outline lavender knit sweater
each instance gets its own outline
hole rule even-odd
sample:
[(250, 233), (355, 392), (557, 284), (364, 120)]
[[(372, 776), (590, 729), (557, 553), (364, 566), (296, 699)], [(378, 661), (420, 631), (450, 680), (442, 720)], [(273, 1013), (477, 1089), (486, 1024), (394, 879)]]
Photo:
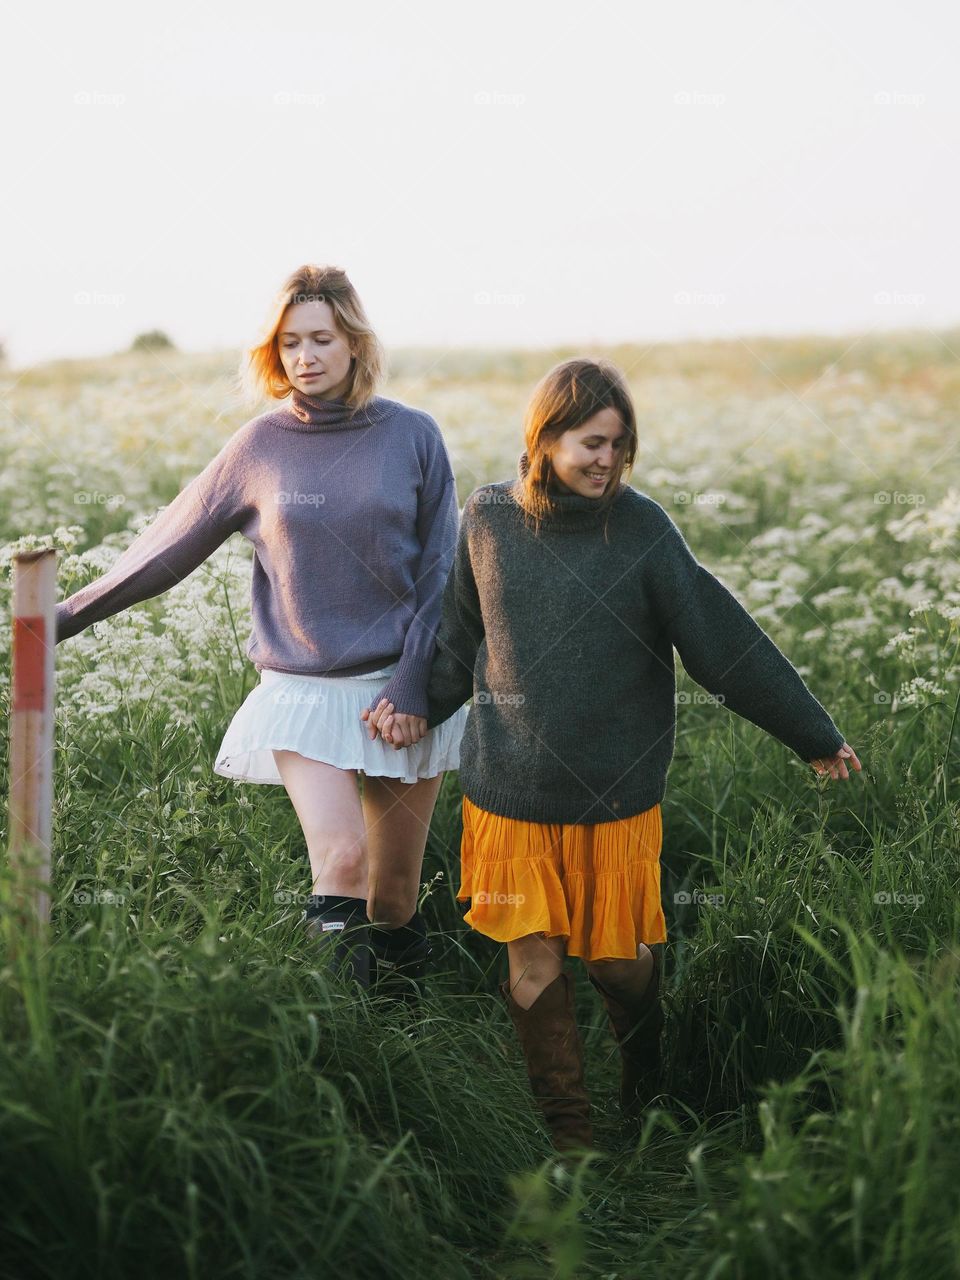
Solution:
[(354, 411), (342, 400), (323, 400), (294, 390), (290, 408), (267, 412), (239, 428), (215, 457), (139, 535), (106, 574), (57, 605), (57, 642), (138, 602), (160, 594), (190, 574), (237, 530), (253, 543), (252, 630), (245, 652), (257, 666), (290, 673), (344, 676), (370, 673), (397, 660), (397, 670), (370, 703), (371, 709), (385, 696), (403, 714), (427, 715), (426, 685), (434, 652), (443, 589), (456, 547), (459, 516), (454, 476), (439, 426), (429, 414), (378, 395), (362, 410)]

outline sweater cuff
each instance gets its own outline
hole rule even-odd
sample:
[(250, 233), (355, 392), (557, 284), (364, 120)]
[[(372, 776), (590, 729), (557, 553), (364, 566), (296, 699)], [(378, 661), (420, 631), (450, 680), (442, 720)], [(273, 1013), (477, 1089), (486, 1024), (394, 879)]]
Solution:
[(836, 755), (845, 740), (844, 736), (833, 726), (834, 735), (831, 743), (829, 727), (825, 732), (807, 734), (804, 740), (793, 744), (793, 750), (798, 757), (808, 764), (814, 760), (828, 758)]
[(83, 629), (76, 625), (72, 616), (65, 603), (61, 601), (55, 605), (55, 645), (76, 634)]
[(432, 658), (425, 658), (401, 656), (396, 669), (388, 682), (374, 697), (367, 707), (372, 712), (383, 699), (394, 704), (394, 713), (426, 717), (429, 709), (426, 692)]

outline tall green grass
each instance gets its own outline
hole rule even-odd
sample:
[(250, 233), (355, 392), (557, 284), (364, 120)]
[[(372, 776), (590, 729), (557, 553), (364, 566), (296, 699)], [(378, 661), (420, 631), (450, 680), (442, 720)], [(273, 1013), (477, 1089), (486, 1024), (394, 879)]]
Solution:
[[(192, 773), (212, 726), (191, 729), (146, 715), (133, 738), (109, 734), (92, 753), (71, 741), (59, 775), (53, 928), (45, 946), (22, 936), (0, 975), (0, 1188), (3, 1276), (634, 1275), (669, 1261), (681, 1276), (874, 1276), (953, 1273), (958, 1215), (956, 1137), (960, 1108), (957, 812), (928, 792), (924, 823), (838, 840), (878, 779), (851, 779), (845, 792), (784, 768), (796, 790), (778, 808), (769, 795), (666, 803), (663, 887), (671, 940), (666, 950), (668, 1092), (639, 1133), (623, 1130), (614, 1101), (617, 1059), (592, 989), (581, 979), (577, 989), (599, 1140), (607, 1153), (563, 1181), (550, 1164), (509, 1024), (494, 992), (504, 966), (500, 948), (463, 928), (455, 897), (460, 805), (455, 775), (445, 778), (425, 856), (424, 901), (439, 968), (417, 1028), (357, 996), (328, 973), (297, 929), (308, 864), (294, 818), (280, 788), (264, 788), (245, 801), (230, 782)], [(704, 723), (700, 763), (712, 769), (714, 753), (767, 751), (717, 715)], [(915, 758), (942, 749), (929, 718)], [(699, 893), (716, 900), (676, 904), (673, 894)]]

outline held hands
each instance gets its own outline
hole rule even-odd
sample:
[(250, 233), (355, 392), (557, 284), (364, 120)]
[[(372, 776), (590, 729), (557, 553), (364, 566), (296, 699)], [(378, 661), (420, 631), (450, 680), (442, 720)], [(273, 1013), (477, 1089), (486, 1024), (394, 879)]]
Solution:
[(360, 714), (361, 720), (366, 722), (370, 739), (375, 739), (379, 730), (384, 741), (394, 746), (395, 750), (415, 744), (427, 734), (427, 721), (425, 717), (393, 712), (393, 704), (381, 699), (377, 706), (372, 712), (365, 707)]
[(828, 772), (835, 781), (838, 777), (844, 780), (850, 776), (845, 763), (845, 759), (850, 759), (853, 768), (857, 771), (861, 771), (861, 764), (854, 751), (845, 741), (842, 746), (834, 756), (816, 759), (809, 762), (820, 776), (825, 776)]

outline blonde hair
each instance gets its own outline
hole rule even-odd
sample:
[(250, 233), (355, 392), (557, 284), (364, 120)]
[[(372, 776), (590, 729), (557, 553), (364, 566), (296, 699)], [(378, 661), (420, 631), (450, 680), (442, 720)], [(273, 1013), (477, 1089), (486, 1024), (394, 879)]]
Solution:
[[(623, 375), (615, 365), (603, 359), (573, 358), (554, 366), (535, 387), (524, 416), (524, 433), (528, 465), (525, 476), (518, 481), (518, 499), (525, 512), (532, 517), (537, 531), (543, 518), (555, 509), (547, 486), (555, 474), (551, 458), (553, 447), (564, 432), (580, 426), (601, 409), (613, 408), (620, 418), (626, 435), (621, 474), (630, 472), (638, 446), (635, 410)], [(611, 483), (603, 497), (597, 500), (599, 510), (604, 516), (604, 537), (611, 507), (619, 495), (619, 475), (616, 484)]]
[(385, 352), (370, 323), (357, 293), (344, 270), (336, 266), (307, 264), (295, 270), (285, 281), (276, 295), (258, 341), (246, 351), (240, 365), (240, 380), (250, 399), (255, 400), (264, 396), (282, 400), (293, 390), (279, 355), (278, 334), (283, 318), (289, 306), (308, 301), (328, 302), (333, 312), (336, 325), (346, 336), (352, 357), (352, 379), (344, 400), (355, 408), (363, 408), (373, 397), (385, 374)]

